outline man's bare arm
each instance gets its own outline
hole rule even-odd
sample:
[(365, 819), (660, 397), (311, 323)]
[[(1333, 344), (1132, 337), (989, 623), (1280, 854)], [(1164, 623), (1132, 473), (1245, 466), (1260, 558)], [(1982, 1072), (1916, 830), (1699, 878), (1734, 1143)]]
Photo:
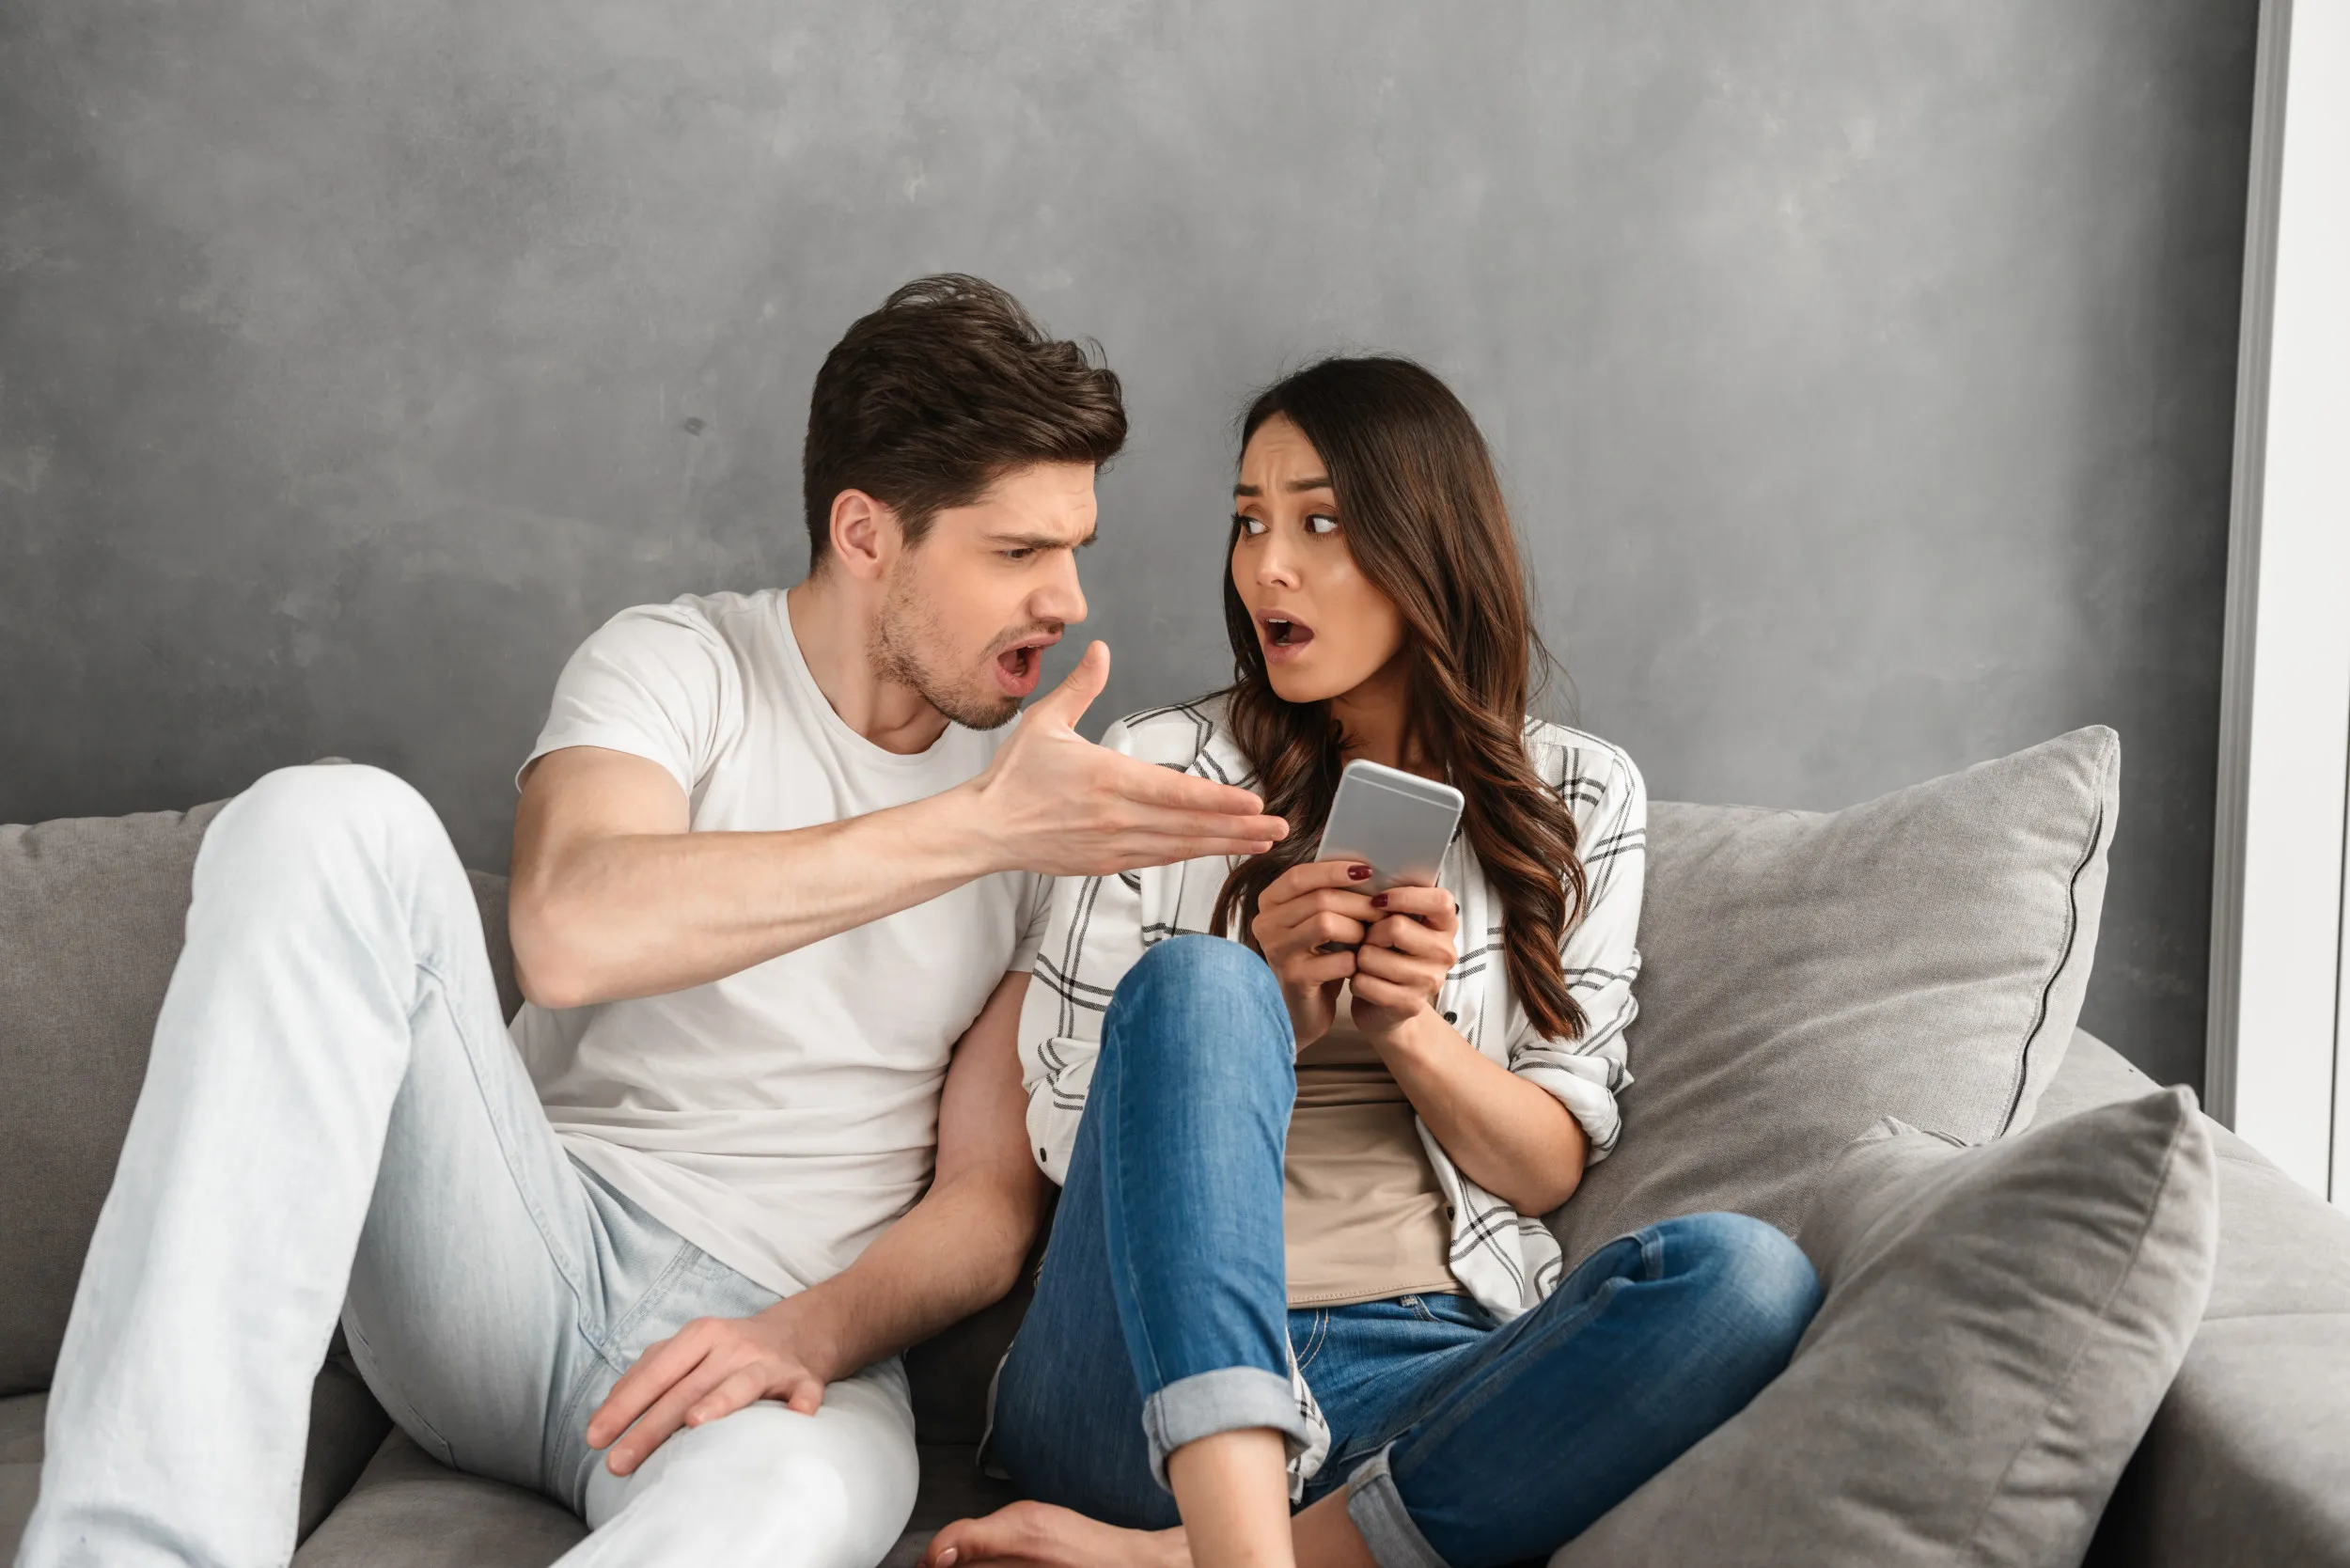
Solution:
[(625, 1475), (679, 1428), (718, 1419), (760, 1399), (778, 1399), (807, 1414), (821, 1406), (824, 1387), (932, 1334), (1009, 1293), (1035, 1232), (1043, 1182), (1027, 1148), (1015, 1030), (1028, 976), (1006, 975), (955, 1051), (940, 1102), (936, 1172), (929, 1192), (842, 1273), (749, 1319), (700, 1319), (646, 1352), (592, 1416), (586, 1435), (590, 1447), (613, 1446), (606, 1464)]
[(1107, 678), (1107, 649), (1095, 643), (1064, 684), (1031, 707), (985, 774), (937, 796), (862, 817), (784, 833), (691, 833), (687, 796), (666, 769), (638, 756), (585, 745), (541, 756), (526, 772), (517, 816), (509, 918), (519, 981), (530, 999), (556, 1009), (668, 992), (706, 982), (927, 901), (977, 877), (1007, 870), (1094, 875), (1209, 855), (1257, 854), (1286, 831), (1252, 793), (1121, 756), (1082, 740), (1073, 725)]

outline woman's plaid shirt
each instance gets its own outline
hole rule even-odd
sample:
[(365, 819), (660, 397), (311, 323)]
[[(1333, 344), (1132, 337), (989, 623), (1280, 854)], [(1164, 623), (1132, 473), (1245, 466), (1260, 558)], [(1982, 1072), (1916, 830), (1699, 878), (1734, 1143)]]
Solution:
[[(1578, 1041), (1547, 1039), (1531, 1027), (1509, 982), (1500, 947), (1503, 913), (1466, 841), (1455, 837), (1439, 877), (1460, 904), (1460, 955), (1438, 997), (1438, 1007), (1477, 1050), (1558, 1096), (1587, 1131), (1590, 1162), (1609, 1154), (1622, 1131), (1615, 1096), (1627, 1083), (1625, 1029), (1638, 1011), (1631, 989), (1641, 962), (1635, 945), (1644, 882), (1647, 795), (1641, 775), (1622, 749), (1573, 729), (1529, 720), (1525, 744), (1541, 775), (1564, 798), (1576, 821), (1590, 906), (1560, 944), (1565, 976), (1590, 1023)], [(1058, 882), (1022, 1013), (1020, 1042), (1031, 1146), (1047, 1176), (1063, 1182), (1097, 1055), (1104, 1010), (1120, 978), (1152, 942), (1209, 929), (1215, 897), (1233, 862), (1212, 857), (1121, 874)], [(1566, 1261), (1540, 1216), (1521, 1215), (1460, 1174), (1422, 1122), (1419, 1131), (1451, 1216), (1451, 1271), (1465, 1291), (1505, 1322), (1541, 1302), (1562, 1278)], [(1221, 697), (1132, 715), (1110, 728), (1104, 745), (1183, 772), (1244, 786), (1254, 783), (1248, 767), (1224, 727)]]

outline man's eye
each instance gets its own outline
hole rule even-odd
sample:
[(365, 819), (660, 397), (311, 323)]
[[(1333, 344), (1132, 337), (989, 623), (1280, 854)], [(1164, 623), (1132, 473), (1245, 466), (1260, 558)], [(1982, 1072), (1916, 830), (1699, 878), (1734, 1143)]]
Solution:
[(1339, 522), (1335, 517), (1324, 514), (1314, 514), (1306, 519), (1306, 527), (1309, 535), (1318, 536), (1325, 536), (1339, 531)]
[(1012, 561), (1025, 561), (1035, 554), (1033, 547), (1018, 547), (998, 552), (1005, 559)]
[(1265, 530), (1265, 525), (1261, 521), (1245, 514), (1235, 514), (1232, 520), (1235, 525), (1246, 536), (1255, 537), (1262, 534)]

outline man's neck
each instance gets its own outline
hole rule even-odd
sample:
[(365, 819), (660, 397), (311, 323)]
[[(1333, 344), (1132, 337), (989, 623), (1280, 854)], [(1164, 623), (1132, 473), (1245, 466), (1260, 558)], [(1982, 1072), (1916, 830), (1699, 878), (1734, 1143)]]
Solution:
[(942, 735), (948, 719), (913, 687), (884, 676), (872, 664), (873, 631), (879, 606), (877, 599), (839, 572), (812, 575), (787, 591), (788, 626), (816, 683), (838, 716), (859, 735), (885, 750), (906, 756), (923, 752)]

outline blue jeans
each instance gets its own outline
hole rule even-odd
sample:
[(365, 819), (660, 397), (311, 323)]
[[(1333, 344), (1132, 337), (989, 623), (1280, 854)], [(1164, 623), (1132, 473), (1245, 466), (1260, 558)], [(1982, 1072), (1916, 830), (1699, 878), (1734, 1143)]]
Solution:
[(1541, 1306), (1503, 1325), (1465, 1295), (1407, 1297), (1321, 1310), (1287, 1309), (1282, 1220), (1282, 1159), (1295, 1088), (1291, 1027), (1275, 981), (1255, 954), (1222, 939), (1186, 935), (1152, 946), (1119, 985), (1036, 1296), (999, 1376), (989, 1454), (1027, 1494), (1125, 1527), (1164, 1528), (1180, 1522), (1164, 1480), (1167, 1453), (1200, 1435), (1255, 1426), (1307, 1435), (1287, 1375), (1291, 1346), (1332, 1431), (1332, 1452), (1308, 1491), (1308, 1501), (1344, 1485), (1350, 1515), (1385, 1568), (1465, 1568), (1541, 1558), (1574, 1536), (1739, 1409), (1781, 1369), (1820, 1301), (1817, 1281), (1803, 1255), (1776, 1229), (1739, 1215), (1675, 1218), (1609, 1244), (1583, 1262)]

